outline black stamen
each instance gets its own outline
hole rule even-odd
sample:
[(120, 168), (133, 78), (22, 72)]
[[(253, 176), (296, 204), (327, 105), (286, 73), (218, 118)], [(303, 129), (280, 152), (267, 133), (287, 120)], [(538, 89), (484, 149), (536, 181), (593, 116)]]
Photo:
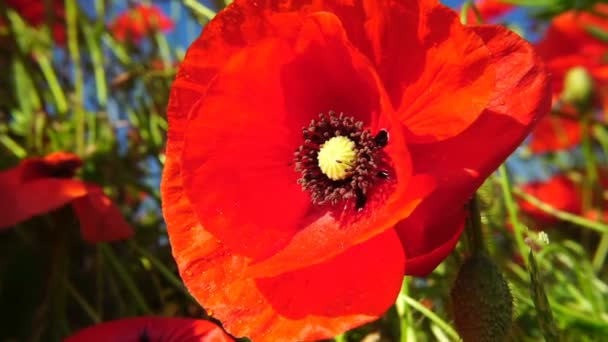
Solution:
[(377, 177), (384, 179), (388, 179), (389, 178), (389, 174), (388, 171), (384, 170), (382, 170), (377, 173)]
[(146, 328), (144, 328), (141, 332), (139, 336), (138, 342), (150, 342), (150, 338), (147, 332)]
[[(387, 179), (389, 174), (384, 167), (388, 167), (386, 156), (382, 149), (388, 142), (388, 132), (382, 128), (375, 137), (368, 129), (364, 129), (364, 122), (356, 121), (353, 117), (331, 111), (327, 114), (320, 114), (318, 119), (312, 120), (308, 127), (302, 128), (303, 144), (294, 152), (294, 160), (295, 170), (302, 175), (298, 181), (304, 191), (308, 191), (314, 204), (323, 205), (327, 204), (334, 205), (344, 201), (352, 202), (357, 211), (362, 210), (366, 204), (370, 187), (380, 179)], [(350, 166), (348, 177), (340, 180), (332, 180), (319, 169), (318, 162), (318, 153), (326, 141), (337, 136), (346, 137), (354, 143), (356, 148), (356, 156), (354, 161), (348, 163), (337, 159), (336, 163), (343, 163)]]
[(367, 197), (366, 196), (361, 189), (358, 188), (356, 191), (356, 210), (358, 211), (362, 210), (365, 205), (367, 201)]
[(380, 147), (384, 147), (388, 144), (389, 136), (388, 131), (384, 129), (383, 129), (379, 131), (374, 138), (374, 140), (377, 146)]

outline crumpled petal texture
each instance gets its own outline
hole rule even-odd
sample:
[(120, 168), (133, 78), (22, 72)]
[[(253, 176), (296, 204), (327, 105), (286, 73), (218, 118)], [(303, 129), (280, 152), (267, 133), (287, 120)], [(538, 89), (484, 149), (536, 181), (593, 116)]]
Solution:
[[(464, 206), (481, 182), (515, 149), (549, 105), (548, 86), (544, 68), (528, 43), (509, 31), (495, 26), (461, 26), (455, 13), (433, 0), (236, 1), (209, 23), (199, 38), (192, 44), (174, 82), (168, 108), (169, 130), (162, 184), (163, 208), (174, 255), (182, 278), (194, 297), (234, 335), (262, 341), (316, 340), (334, 336), (378, 317), (394, 302), (404, 274), (427, 274), (452, 251), (463, 228)], [(394, 178), (370, 197), (361, 214), (310, 205), (309, 195), (298, 188), (292, 163), (294, 150), (301, 142), (301, 131), (319, 112), (344, 111), (362, 121), (373, 132), (383, 128), (390, 132), (390, 142), (385, 151), (390, 158)]]

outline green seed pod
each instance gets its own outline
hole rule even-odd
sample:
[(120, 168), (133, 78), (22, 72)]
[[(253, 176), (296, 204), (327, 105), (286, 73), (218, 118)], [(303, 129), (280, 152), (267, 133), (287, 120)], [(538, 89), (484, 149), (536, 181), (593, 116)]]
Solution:
[(499, 269), (490, 257), (485, 252), (478, 252), (467, 259), (461, 267), (451, 292), (451, 296), (454, 318), (458, 332), (465, 342), (496, 342), (505, 341), (510, 333), (512, 321), (513, 301), (508, 285)]

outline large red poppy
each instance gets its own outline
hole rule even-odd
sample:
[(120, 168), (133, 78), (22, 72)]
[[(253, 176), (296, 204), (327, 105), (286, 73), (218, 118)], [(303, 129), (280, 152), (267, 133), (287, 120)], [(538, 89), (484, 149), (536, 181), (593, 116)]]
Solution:
[(119, 210), (98, 186), (73, 179), (73, 175), (82, 163), (79, 157), (70, 153), (56, 152), (41, 158), (29, 158), (21, 162), (17, 167), (0, 172), (0, 205), (3, 209), (0, 219), (0, 230), (9, 228), (34, 216), (46, 213), (71, 203), (80, 222), (83, 240), (93, 243), (126, 239), (133, 235), (133, 230), (126, 222)]
[[(453, 11), (433, 0), (369, 1), (236, 1), (212, 21), (190, 48), (173, 85), (168, 111), (170, 124), (162, 186), (164, 212), (174, 254), (183, 279), (194, 297), (234, 335), (269, 341), (323, 339), (379, 317), (395, 300), (404, 274), (429, 273), (452, 249), (461, 233), (465, 204), (480, 184), (524, 138), (534, 121), (549, 108), (549, 97), (544, 69), (528, 44), (504, 28), (492, 26), (463, 27)], [(316, 157), (333, 136), (347, 136), (358, 152), (370, 147), (370, 157), (352, 159), (347, 180), (331, 181), (316, 164)]]
[[(44, 25), (49, 17), (47, 14), (47, 10), (45, 1), (35, 0), (5, 0), (7, 6), (13, 9), (23, 17), (25, 21), (34, 26), (38, 27)], [(54, 21), (52, 28), (54, 40), (59, 44), (64, 44), (66, 40), (66, 32), (65, 19), (64, 0), (54, 0), (49, 2), (49, 9), (52, 13), (52, 18)]]
[(131, 40), (136, 42), (140, 40), (148, 34), (156, 30), (165, 31), (172, 29), (174, 26), (174, 22), (164, 14), (162, 10), (156, 6), (140, 4), (132, 8), (118, 15), (118, 16), (110, 26), (110, 28), (116, 38), (121, 41)]
[(141, 342), (145, 341), (158, 342), (230, 342), (234, 340), (223, 332), (221, 328), (209, 321), (181, 318), (143, 317), (137, 317), (107, 322), (96, 325), (82, 330), (67, 338), (64, 342)]

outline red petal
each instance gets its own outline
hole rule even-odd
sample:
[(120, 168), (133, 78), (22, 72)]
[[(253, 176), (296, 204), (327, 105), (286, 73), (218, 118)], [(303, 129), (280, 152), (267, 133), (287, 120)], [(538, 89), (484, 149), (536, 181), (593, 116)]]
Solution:
[[(396, 88), (389, 88), (389, 93), (400, 92), (398, 112), (402, 122), (411, 134), (407, 141), (418, 142), (440, 141), (458, 135), (473, 123), (487, 106), (496, 81), (496, 66), (493, 62), (491, 52), (472, 28), (463, 26), (455, 12), (441, 5), (429, 6), (421, 6), (416, 40), (401, 42), (402, 47), (397, 60), (392, 67), (391, 74), (399, 78), (398, 82), (384, 80), (390, 84), (394, 84)], [(392, 28), (394, 40), (400, 39), (400, 30)], [(415, 61), (410, 56), (420, 54)]]
[(73, 201), (73, 208), (80, 221), (81, 233), (84, 240), (91, 243), (116, 241), (130, 238), (134, 233), (131, 227), (125, 220), (119, 208), (113, 203), (111, 199), (104, 194), (102, 189), (93, 185), (87, 185), (88, 194)]
[[(557, 209), (579, 215), (582, 213), (582, 199), (575, 183), (563, 174), (551, 177), (548, 181), (542, 182), (537, 182), (529, 183), (523, 186), (522, 190)], [(519, 202), (521, 209), (543, 223), (551, 223), (559, 221), (556, 217), (548, 214), (542, 211), (526, 201), (520, 199)]]
[(224, 333), (221, 328), (209, 321), (180, 318), (144, 317), (137, 317), (107, 322), (96, 325), (82, 330), (67, 338), (64, 342), (130, 342), (151, 341), (174, 342), (229, 342), (234, 340)]
[(532, 131), (530, 145), (531, 150), (536, 153), (541, 153), (572, 148), (580, 143), (581, 139), (581, 129), (580, 122), (576, 120), (560, 118), (559, 117), (550, 115), (541, 119), (535, 129)]
[[(234, 252), (258, 258), (270, 255), (287, 243), (296, 232), (311, 229), (326, 229), (345, 230), (344, 223), (310, 206), (310, 196), (296, 183), (301, 174), (294, 171), (293, 152), (302, 142), (301, 132), (319, 113), (333, 110), (353, 115), (370, 126), (379, 123), (379, 113), (386, 111), (376, 76), (363, 57), (350, 47), (337, 18), (329, 13), (318, 13), (305, 20), (301, 30), (292, 42), (278, 39), (266, 41), (238, 53), (226, 64), (205, 96), (191, 112), (186, 131), (182, 175), (187, 193), (202, 224)], [(409, 174), (404, 144), (399, 144), (400, 134), (388, 125), (393, 143), (387, 151), (393, 157), (396, 181), (407, 184)], [(370, 223), (366, 232), (377, 229), (377, 234), (390, 226), (387, 209), (383, 215), (377, 215), (358, 224)], [(402, 189), (387, 202), (396, 211), (409, 204), (402, 201)], [(353, 233), (354, 244), (363, 241), (357, 233)], [(298, 263), (299, 267), (307, 265), (301, 258)], [(334, 238), (325, 238), (328, 246)], [(341, 241), (346, 249), (351, 243)]]
[(87, 192), (86, 186), (80, 181), (58, 177), (71, 176), (75, 168), (79, 166), (80, 160), (64, 154), (54, 154), (44, 158), (32, 158), (24, 160), (16, 167), (0, 173), (0, 206), (4, 212), (0, 217), (0, 228), (8, 228), (33, 216), (43, 214), (61, 207), (79, 197), (84, 196)]
[[(433, 144), (410, 145), (415, 172), (431, 173), (438, 181), (437, 190), (419, 206), (412, 216), (400, 224), (398, 231), (402, 239), (408, 260), (424, 257), (438, 247), (447, 243), (460, 234), (461, 226), (457, 223), (441, 226), (440, 221), (444, 215), (456, 217), (462, 214), (465, 204), (480, 185), (521, 142), (538, 119), (549, 110), (550, 100), (546, 73), (542, 64), (530, 45), (513, 33), (504, 28), (495, 26), (480, 26), (474, 28), (493, 53), (494, 62), (497, 68), (497, 81), (490, 105), (479, 119), (470, 127), (457, 137)], [(420, 232), (417, 227), (423, 227), (424, 236), (434, 236), (434, 243), (429, 239), (421, 247), (416, 237)], [(409, 274), (421, 274), (435, 267), (427, 265), (422, 270), (408, 265), (405, 271)]]
[[(405, 253), (407, 258), (406, 274), (424, 277), (434, 270), (452, 251), (458, 242), (461, 234), (464, 228), (466, 212), (457, 208), (452, 208), (451, 212), (444, 212), (430, 223), (420, 220), (416, 220), (421, 216), (413, 216), (412, 219), (405, 220), (396, 225), (395, 230), (399, 232), (401, 242), (405, 249)], [(425, 210), (424, 206), (431, 202), (424, 202), (418, 211), (421, 212)]]

